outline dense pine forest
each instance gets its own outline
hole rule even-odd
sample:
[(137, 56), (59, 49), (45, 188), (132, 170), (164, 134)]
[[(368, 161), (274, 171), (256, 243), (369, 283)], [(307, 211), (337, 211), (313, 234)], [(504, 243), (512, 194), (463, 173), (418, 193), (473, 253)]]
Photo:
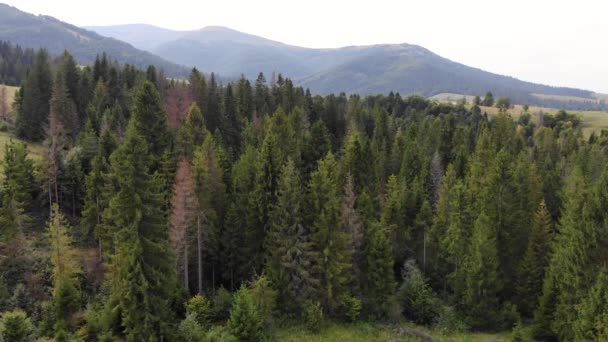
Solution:
[[(277, 329), (298, 322), (317, 332), (325, 321), (387, 323), (405, 321), (446, 331), (501, 331), (531, 327), (534, 338), (543, 340), (590, 341), (608, 339), (608, 165), (606, 156), (607, 134), (583, 136), (576, 117), (565, 112), (537, 118), (525, 113), (516, 122), (504, 112), (490, 118), (475, 103), (441, 104), (416, 96), (405, 98), (393, 93), (367, 97), (339, 95), (315, 96), (278, 74), (220, 84), (215, 74), (205, 75), (194, 69), (187, 81), (170, 80), (152, 66), (144, 71), (99, 56), (93, 66), (78, 66), (67, 51), (53, 63), (45, 50), (18, 52), (16, 71), (29, 63), (28, 72), (12, 71), (6, 83), (22, 82), (13, 105), (14, 119), (6, 123), (19, 139), (44, 145), (44, 158), (32, 160), (24, 143), (15, 140), (5, 146), (0, 179), (0, 334), (5, 342), (47, 337), (60, 341), (271, 341)], [(12, 61), (2, 60), (1, 71)]]

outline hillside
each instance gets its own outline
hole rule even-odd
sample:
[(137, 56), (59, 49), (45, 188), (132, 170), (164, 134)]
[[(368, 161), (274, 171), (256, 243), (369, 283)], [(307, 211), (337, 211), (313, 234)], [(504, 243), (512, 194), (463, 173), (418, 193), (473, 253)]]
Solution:
[(94, 32), (74, 26), (51, 17), (42, 15), (38, 16), (23, 12), (16, 8), (5, 4), (0, 4), (0, 39), (15, 43), (27, 48), (37, 48), (44, 47), (53, 55), (58, 55), (66, 49), (72, 53), (78, 62), (84, 64), (93, 62), (96, 56), (105, 52), (120, 63), (129, 63), (141, 68), (153, 65), (164, 69), (167, 74), (174, 76), (182, 76), (186, 74), (187, 69), (145, 51), (139, 50), (127, 43), (111, 38), (104, 37)]
[[(279, 72), (296, 80), (298, 84), (320, 94), (341, 92), (367, 94), (398, 92), (403, 95), (415, 94), (431, 96), (441, 93), (453, 93), (483, 96), (489, 89), (497, 96), (509, 96), (515, 102), (570, 109), (587, 109), (600, 110), (606, 108), (606, 103), (595, 100), (593, 92), (578, 89), (554, 87), (527, 82), (474, 68), (443, 58), (422, 47), (411, 44), (355, 46), (331, 49), (316, 49), (293, 46), (223, 27), (214, 26), (192, 31), (175, 31), (149, 25), (138, 24), (89, 28), (101, 34), (120, 39), (179, 64), (197, 67), (206, 72), (215, 72), (225, 77), (232, 78), (242, 75), (254, 79), (261, 70), (268, 76)], [(590, 101), (568, 101), (563, 97), (574, 97)]]

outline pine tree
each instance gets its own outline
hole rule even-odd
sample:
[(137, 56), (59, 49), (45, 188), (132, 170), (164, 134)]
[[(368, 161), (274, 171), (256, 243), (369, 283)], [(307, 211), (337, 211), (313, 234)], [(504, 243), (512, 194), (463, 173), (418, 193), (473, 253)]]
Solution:
[(538, 302), (538, 298), (542, 295), (542, 286), (546, 268), (549, 262), (551, 241), (553, 236), (552, 219), (543, 200), (540, 204), (534, 217), (534, 222), (528, 242), (526, 253), (520, 266), (518, 289), (519, 307), (522, 313), (529, 316), (533, 313), (533, 310)]
[(7, 241), (22, 233), (30, 219), (27, 211), (32, 199), (32, 185), (34, 184), (33, 169), (33, 162), (28, 158), (25, 144), (11, 142), (5, 145), (4, 159), (2, 164), (4, 173), (1, 190), (0, 225), (0, 240)]
[(241, 129), (238, 116), (237, 115), (236, 101), (232, 86), (229, 83), (226, 88), (224, 99), (224, 107), (221, 118), (220, 124), (223, 140), (231, 156), (239, 155), (238, 154), (240, 150), (239, 138), (240, 140)]
[(311, 249), (310, 237), (307, 233), (304, 226), (304, 198), (299, 175), (293, 161), (289, 160), (282, 169), (277, 192), (277, 201), (270, 214), (270, 228), (265, 243), (267, 252), (266, 265), (266, 273), (273, 287), (277, 290), (279, 303), (285, 312), (301, 312), (306, 302), (313, 298), (319, 284), (311, 272), (313, 257)]
[(29, 74), (21, 91), (22, 98), (21, 99), (20, 110), (17, 114), (16, 123), (16, 128), (17, 136), (23, 139), (34, 141), (41, 141), (45, 138), (45, 133), (44, 129), (48, 122), (48, 116), (50, 109), (50, 104), (52, 89), (52, 78), (48, 54), (46, 50), (41, 49), (36, 56), (36, 60)]
[(327, 312), (333, 314), (337, 308), (339, 297), (348, 294), (352, 264), (350, 238), (342, 222), (340, 205), (341, 201), (340, 188), (338, 184), (338, 166), (332, 153), (328, 153), (326, 157), (319, 162), (318, 168), (311, 176), (309, 188), (310, 195), (311, 235), (315, 252), (317, 256), (316, 269), (320, 280), (321, 292), (320, 301)]
[(163, 201), (159, 183), (150, 173), (151, 160), (145, 139), (140, 135), (137, 126), (143, 124), (132, 121), (129, 125), (125, 140), (111, 156), (112, 181), (115, 185), (115, 190), (103, 215), (105, 223), (111, 230), (116, 251), (111, 260), (111, 295), (107, 304), (110, 311), (117, 314), (116, 318), (120, 328), (129, 340), (145, 340), (167, 338), (172, 335), (173, 314), (169, 309), (169, 303), (175, 284), (175, 275), (174, 266), (169, 249), (166, 214), (163, 210)]

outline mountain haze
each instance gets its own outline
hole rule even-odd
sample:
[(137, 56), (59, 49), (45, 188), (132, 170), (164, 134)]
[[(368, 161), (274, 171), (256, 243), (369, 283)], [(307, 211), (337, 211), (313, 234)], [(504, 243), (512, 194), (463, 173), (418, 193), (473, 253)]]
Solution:
[[(596, 98), (593, 92), (579, 89), (554, 87), (532, 83), (466, 66), (439, 56), (420, 46), (405, 44), (357, 46), (329, 49), (316, 49), (293, 46), (223, 27), (213, 26), (191, 31), (177, 31), (144, 24), (88, 27), (100, 34), (124, 40), (139, 48), (144, 49), (176, 63), (196, 67), (206, 72), (215, 72), (224, 77), (235, 78), (242, 74), (251, 79), (256, 77), (259, 72), (264, 72), (268, 78), (271, 73), (281, 73), (296, 80), (296, 83), (321, 94), (341, 92), (366, 94), (398, 92), (404, 95), (415, 94), (430, 96), (442, 93), (452, 93), (483, 96), (487, 91), (491, 91), (497, 96), (509, 96), (517, 103), (527, 103), (571, 109), (594, 108), (604, 108), (605, 104)], [(551, 97), (540, 98), (530, 94), (540, 94), (577, 97), (580, 101), (564, 101)]]
[(129, 44), (119, 40), (102, 36), (94, 32), (68, 24), (52, 17), (43, 15), (37, 16), (21, 11), (14, 7), (0, 3), (0, 40), (10, 41), (23, 47), (34, 48), (47, 48), (52, 55), (57, 55), (67, 49), (80, 64), (91, 64), (97, 56), (105, 52), (112, 58), (121, 63), (128, 63), (144, 69), (149, 65), (154, 65), (163, 69), (168, 74), (174, 76), (181, 76), (186, 75), (187, 69), (174, 63), (165, 60), (146, 51), (138, 50)]

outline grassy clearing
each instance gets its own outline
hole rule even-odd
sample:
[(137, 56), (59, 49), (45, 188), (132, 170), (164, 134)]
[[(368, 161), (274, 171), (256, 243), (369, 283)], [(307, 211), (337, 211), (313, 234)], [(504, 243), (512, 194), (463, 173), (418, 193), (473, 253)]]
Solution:
[[(603, 129), (608, 129), (608, 112), (592, 111), (568, 111), (568, 112), (576, 115), (581, 118), (582, 129), (585, 136), (589, 136), (593, 132), (599, 133)], [(528, 111), (531, 115), (534, 122), (538, 122), (539, 115), (541, 112), (547, 114), (555, 114), (559, 109), (531, 106), (530, 106)], [(507, 111), (513, 118), (516, 121), (524, 111), (522, 105), (516, 105)], [(494, 116), (498, 114), (499, 110), (498, 108), (481, 106), (482, 112), (486, 112), (489, 116)]]
[(0, 84), (0, 89), (5, 88), (8, 90), (6, 91), (7, 97), (7, 103), (10, 113), (10, 109), (14, 100), (15, 95), (16, 91), (20, 88), (17, 87)]
[(396, 325), (381, 325), (369, 323), (343, 324), (328, 323), (317, 333), (312, 333), (301, 326), (294, 326), (277, 330), (275, 334), (272, 338), (273, 341), (298, 342), (328, 342), (341, 341), (364, 342), (415, 341), (460, 342), (504, 342), (511, 341), (512, 337), (510, 332), (497, 333), (498, 334), (475, 333), (443, 334), (436, 331), (430, 330), (407, 323), (403, 323)]
[[(17, 142), (22, 141), (10, 133), (6, 132), (0, 132), (0, 172), (3, 168), (2, 162), (4, 159), (5, 149), (5, 145), (12, 141)], [(44, 152), (43, 146), (40, 144), (26, 143), (28, 148), (30, 158), (32, 158), (35, 162), (41, 160)]]

